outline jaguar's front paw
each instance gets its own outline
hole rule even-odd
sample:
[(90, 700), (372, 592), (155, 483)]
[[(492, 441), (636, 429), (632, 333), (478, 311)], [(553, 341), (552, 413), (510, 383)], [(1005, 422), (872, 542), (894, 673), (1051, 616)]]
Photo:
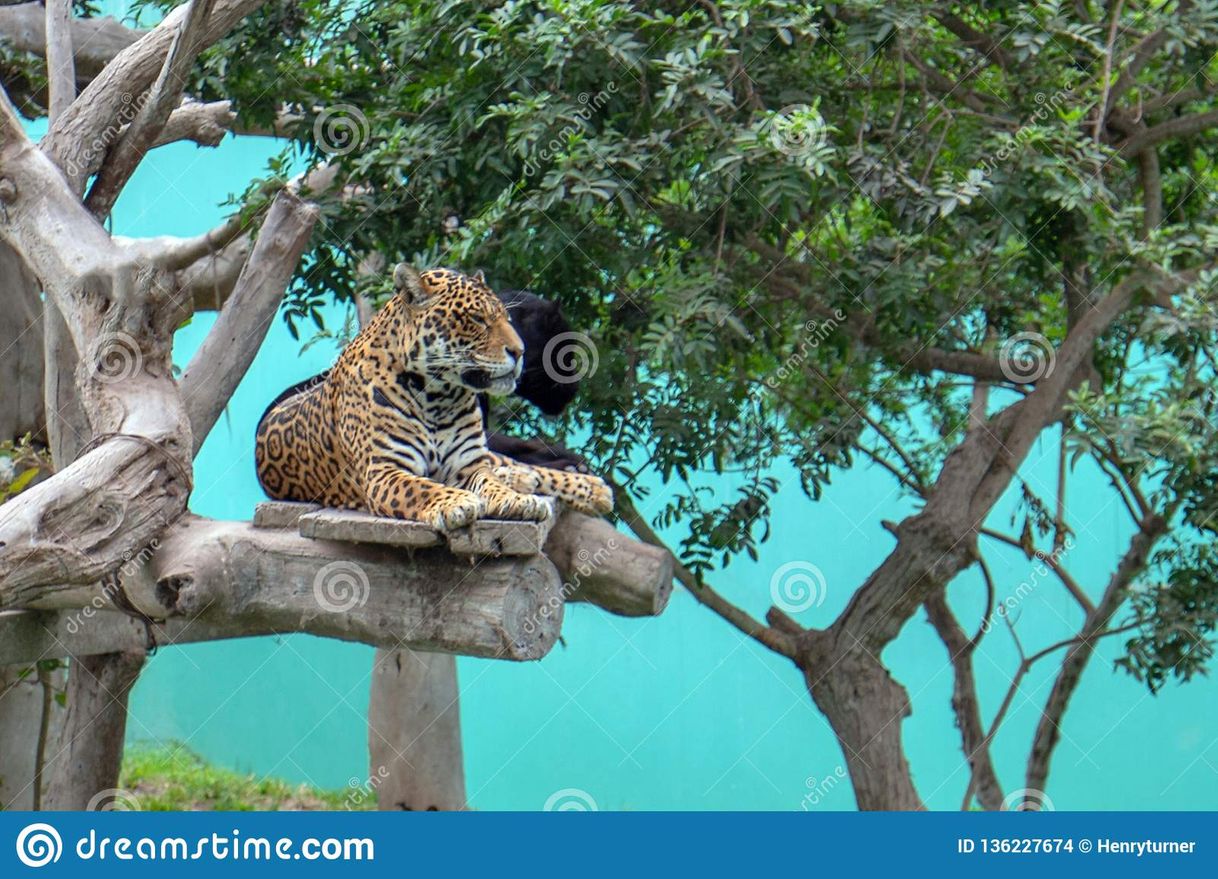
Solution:
[(550, 503), (542, 496), (512, 492), (487, 500), (487, 517), (508, 520), (533, 521), (543, 521), (549, 518), (551, 511)]
[(537, 494), (542, 484), (540, 474), (531, 468), (512, 466), (500, 466), (493, 471), (497, 479), (517, 492), (525, 494)]
[(470, 525), (484, 512), (485, 507), (482, 499), (472, 492), (456, 489), (430, 504), (423, 517), (423, 521), (440, 531), (450, 531)]
[(612, 511), (614, 507), (614, 498), (612, 490), (605, 481), (596, 476), (581, 474), (577, 476), (573, 474), (571, 478), (579, 480), (569, 497), (564, 498), (565, 502), (577, 511), (594, 515), (603, 515)]

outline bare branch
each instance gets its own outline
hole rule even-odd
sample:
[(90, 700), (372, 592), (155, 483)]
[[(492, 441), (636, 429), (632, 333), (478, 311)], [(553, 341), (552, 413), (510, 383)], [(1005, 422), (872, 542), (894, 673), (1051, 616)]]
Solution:
[(237, 116), (231, 109), (231, 101), (202, 102), (186, 100), (171, 113), (153, 147), (183, 141), (190, 141), (202, 146), (218, 146), (225, 136), (231, 132)]
[(983, 807), (989, 810), (1000, 809), (1003, 799), (1003, 793), (988, 747), (988, 740), (983, 729), (975, 676), (972, 660), (975, 645), (960, 626), (949, 606), (944, 592), (937, 592), (928, 599), (925, 606), (929, 620), (946, 646), (954, 672), (952, 703), (965, 754), (971, 768), (972, 779), (970, 783)]
[[(731, 603), (706, 583), (699, 582), (696, 576), (678, 561), (674, 561), (674, 570), (676, 578), (695, 598), (746, 635), (779, 654), (793, 658), (797, 653), (795, 640), (791, 633), (760, 623), (745, 612)], [(642, 517), (625, 491), (615, 486), (616, 500), (620, 516), (634, 534), (642, 541), (667, 550), (666, 544)]]
[(232, 214), (218, 226), (200, 235), (190, 238), (159, 237), (134, 239), (126, 239), (116, 236), (115, 240), (123, 244), (148, 261), (171, 271), (180, 271), (188, 268), (204, 258), (225, 248), (246, 230), (246, 225), (240, 214)]
[(76, 97), (76, 82), (71, 25), (72, 21), (71, 0), (46, 0), (45, 9), (46, 33), (46, 57), (50, 100), (49, 113), (52, 120), (59, 118), (67, 109)]
[[(111, 17), (72, 19), (71, 24), (71, 44), (74, 50), (75, 72), (78, 77), (90, 78), (97, 75), (107, 63), (122, 51), (137, 41), (146, 31), (127, 28)], [(47, 49), (46, 16), (42, 2), (26, 2), (20, 4), (0, 6), (0, 32), (7, 44), (16, 51), (42, 55)]]
[(180, 385), (192, 429), (196, 454), (255, 356), (281, 301), (320, 214), (318, 207), (285, 190), (276, 197), (248, 261), (218, 319), (182, 375)]
[(180, 104), (187, 75), (198, 54), (206, 45), (203, 35), (214, 0), (191, 0), (174, 37), (157, 80), (152, 87), (148, 98), (106, 159), (85, 200), (86, 206), (99, 218), (108, 215), (120, 192), (148, 150), (152, 148), (173, 111)]
[[(118, 54), (86, 88), (68, 111), (51, 126), (41, 143), (42, 150), (67, 174), (74, 192), (80, 193), (89, 174), (85, 171), (96, 162), (95, 142), (108, 127), (118, 126), (122, 120), (122, 110), (151, 87), (160, 73), (189, 6), (178, 6), (158, 25)], [(216, 0), (215, 7), (199, 37), (196, 53), (226, 35), (247, 15), (262, 5), (266, 0)]]
[(1164, 142), (1169, 140), (1187, 137), (1203, 132), (1218, 125), (1218, 110), (1174, 118), (1152, 127), (1137, 132), (1120, 144), (1119, 151), (1123, 156), (1135, 156)]
[(1029, 789), (1044, 790), (1052, 756), (1060, 737), (1060, 724), (1093, 652), (1095, 640), (1103, 635), (1110, 619), (1124, 601), (1134, 578), (1145, 568), (1150, 551), (1168, 527), (1168, 516), (1150, 516), (1143, 520), (1111, 577), (1099, 602), (1084, 622), (1078, 641), (1069, 650), (1058, 673), (1037, 727), (1028, 761), (1025, 784)]

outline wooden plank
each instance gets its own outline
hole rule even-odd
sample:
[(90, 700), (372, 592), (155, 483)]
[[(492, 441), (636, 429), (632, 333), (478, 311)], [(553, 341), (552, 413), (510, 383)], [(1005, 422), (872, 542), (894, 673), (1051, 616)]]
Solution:
[(284, 521), (287, 528), (294, 522), (303, 536), (308, 538), (415, 548), (424, 548), (448, 544), (450, 551), (457, 555), (472, 556), (527, 556), (540, 554), (558, 515), (557, 504), (548, 498), (552, 514), (545, 522), (532, 522), (486, 519), (477, 521), (471, 526), (445, 534), (418, 522), (381, 517), (360, 511), (314, 508), (308, 512), (277, 509), (288, 505), (278, 504), (263, 517), (267, 521)]
[(556, 503), (548, 498), (551, 511), (550, 518), (541, 522), (484, 519), (476, 521), (469, 527), (448, 534), (449, 550), (458, 555), (491, 556), (512, 556), (540, 554), (557, 517)]
[(317, 504), (285, 501), (266, 501), (258, 504), (255, 509), (252, 523), (255, 528), (296, 528), (299, 520), (302, 515), (320, 510), (321, 506)]
[(304, 537), (356, 543), (369, 543), (414, 548), (424, 548), (443, 544), (443, 537), (439, 532), (419, 522), (380, 517), (359, 511), (330, 509), (326, 508), (303, 515), (299, 519), (299, 533)]

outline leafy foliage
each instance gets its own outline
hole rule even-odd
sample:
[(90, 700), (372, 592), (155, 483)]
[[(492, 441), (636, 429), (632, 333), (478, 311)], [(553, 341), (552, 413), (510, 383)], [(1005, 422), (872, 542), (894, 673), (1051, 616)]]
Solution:
[[(1087, 307), (1139, 264), (1178, 270), (1206, 263), (1218, 241), (1214, 137), (1208, 130), (1168, 139), (1157, 149), (1158, 179), (1120, 149), (1129, 135), (1204, 109), (1218, 79), (1218, 3), (1127, 5), (1114, 32), (1102, 3), (966, 4), (862, 1), (834, 4), (745, 0), (637, 3), (626, 0), (440, 0), (370, 3), (308, 1), (269, 5), (203, 59), (194, 91), (202, 97), (230, 97), (247, 125), (269, 125), (286, 104), (297, 114), (290, 149), (269, 171), (336, 164), (348, 188), (324, 194), (325, 224), (285, 312), (294, 325), (319, 319), (319, 302), (383, 289), (353, 270), (365, 254), (486, 270), (492, 282), (555, 296), (595, 343), (597, 370), (559, 432), (579, 434), (582, 451), (638, 498), (654, 522), (689, 528), (681, 546), (686, 563), (700, 572), (764, 541), (777, 461), (791, 462), (813, 500), (839, 469), (878, 460), (916, 494), (932, 480), (967, 425), (973, 379), (917, 360), (927, 350), (1001, 359), (1004, 340), (1030, 333), (1058, 346)], [(1207, 550), (1218, 505), (1209, 387), (1214, 379), (1213, 278), (1204, 272), (1170, 303), (1140, 301), (1104, 335), (1065, 423), (1070, 453), (1099, 464), (1136, 520), (1154, 512), (1176, 527), (1146, 573), (1165, 584), (1140, 591), (1133, 608), (1146, 630), (1131, 643), (1127, 667), (1156, 688), (1170, 671), (1188, 677), (1173, 625), (1212, 632), (1216, 567)], [(1163, 28), (1163, 47), (1118, 96), (1111, 117), (1101, 113), (1140, 39)], [(1053, 503), (1023, 486), (1027, 541), (1051, 531)], [(1143, 193), (1161, 184), (1163, 222), (1144, 229)], [(701, 489), (706, 474), (733, 474), (741, 485), (734, 498)], [(1014, 378), (990, 398), (990, 411), (1027, 390)], [(648, 498), (642, 476), (659, 477), (666, 489)], [(515, 414), (518, 430), (540, 429), (528, 414)]]

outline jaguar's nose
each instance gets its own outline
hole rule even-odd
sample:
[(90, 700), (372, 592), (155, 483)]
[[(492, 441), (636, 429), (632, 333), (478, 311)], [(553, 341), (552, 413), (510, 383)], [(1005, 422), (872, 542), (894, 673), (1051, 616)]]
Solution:
[(507, 345), (509, 346), (505, 346), (505, 353), (508, 359), (512, 364), (514, 366), (519, 364), (523, 357), (523, 348), (519, 346)]

